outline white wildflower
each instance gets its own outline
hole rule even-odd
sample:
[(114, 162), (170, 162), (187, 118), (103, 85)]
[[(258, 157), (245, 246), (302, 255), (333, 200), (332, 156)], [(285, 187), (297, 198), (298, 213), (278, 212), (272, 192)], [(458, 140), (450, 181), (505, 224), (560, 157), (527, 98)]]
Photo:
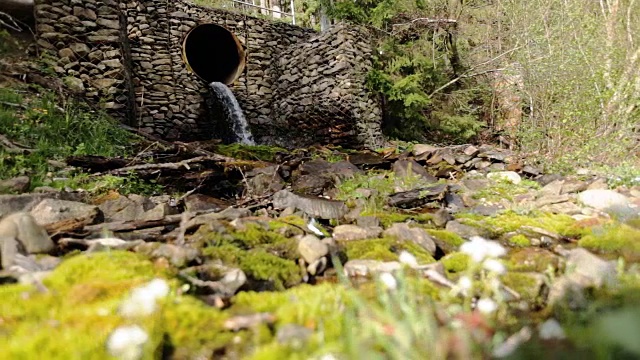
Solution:
[(120, 314), (126, 317), (145, 316), (152, 314), (156, 308), (156, 301), (167, 296), (169, 292), (169, 287), (165, 280), (159, 279), (155, 279), (145, 285), (134, 289), (133, 290), (130, 295), (121, 305), (120, 310)]
[(567, 337), (562, 327), (558, 321), (554, 319), (549, 319), (543, 323), (539, 327), (539, 337), (544, 340), (559, 339), (563, 339)]
[(312, 218), (310, 222), (307, 224), (307, 228), (311, 231), (316, 235), (322, 237), (324, 237), (325, 236), (323, 232), (321, 231), (315, 226), (316, 222), (315, 218)]
[(397, 281), (394, 276), (391, 273), (385, 272), (380, 275), (380, 280), (388, 290), (395, 290), (397, 287)]
[(472, 280), (467, 276), (461, 276), (458, 281), (458, 287), (462, 290), (464, 291), (469, 290), (472, 288)]
[(415, 256), (410, 253), (406, 251), (402, 251), (399, 256), (399, 261), (404, 264), (408, 266), (413, 268), (418, 267), (417, 258), (416, 260)]
[(115, 357), (122, 360), (136, 360), (141, 358), (143, 354), (143, 345), (149, 340), (149, 336), (143, 329), (136, 325), (131, 326), (125, 326), (117, 328), (112, 332), (107, 341), (107, 349), (110, 354)]
[(461, 245), (460, 250), (462, 252), (469, 255), (473, 261), (478, 263), (482, 261), (487, 258), (497, 258), (504, 255), (507, 251), (500, 244), (494, 241), (487, 240), (483, 238), (478, 236), (474, 236), (467, 242)]
[(498, 306), (496, 302), (490, 299), (486, 298), (482, 298), (477, 301), (476, 305), (476, 309), (485, 314), (489, 314), (494, 312), (495, 311), (496, 311)]
[(492, 259), (488, 259), (483, 263), (483, 267), (487, 270), (498, 274), (503, 274), (506, 270), (505, 266), (499, 261), (491, 258)]

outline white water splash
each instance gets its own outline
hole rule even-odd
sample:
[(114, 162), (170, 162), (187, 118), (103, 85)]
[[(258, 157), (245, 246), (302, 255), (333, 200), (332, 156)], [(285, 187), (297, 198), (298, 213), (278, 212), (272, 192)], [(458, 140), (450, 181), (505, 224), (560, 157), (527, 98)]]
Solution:
[(224, 84), (220, 82), (213, 82), (208, 85), (216, 96), (222, 103), (224, 111), (228, 121), (232, 125), (232, 129), (236, 137), (240, 143), (248, 145), (255, 145), (255, 142), (249, 128), (247, 121), (237, 100), (229, 88)]

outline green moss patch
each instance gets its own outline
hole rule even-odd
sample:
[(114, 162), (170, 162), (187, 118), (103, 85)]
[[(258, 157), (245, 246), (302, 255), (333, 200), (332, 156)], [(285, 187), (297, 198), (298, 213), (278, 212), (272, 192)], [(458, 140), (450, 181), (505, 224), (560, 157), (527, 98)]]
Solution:
[(523, 297), (523, 299), (535, 304), (540, 300), (539, 298), (542, 282), (539, 274), (535, 273), (508, 272), (502, 276), (502, 281), (504, 285), (514, 290)]
[(457, 234), (447, 230), (435, 229), (426, 229), (427, 232), (436, 239), (441, 241), (454, 247), (457, 247), (463, 244), (465, 240)]
[(508, 239), (508, 243), (514, 246), (521, 247), (531, 246), (531, 240), (524, 235), (520, 234), (514, 236), (513, 236)]
[(591, 234), (586, 235), (578, 242), (579, 246), (598, 252), (614, 254), (623, 256), (629, 260), (640, 260), (640, 230), (624, 224), (617, 224), (613, 225), (608, 225), (592, 229)]
[(555, 214), (539, 212), (535, 212), (528, 216), (520, 215), (512, 211), (508, 211), (492, 217), (488, 217), (472, 214), (459, 214), (456, 219), (467, 225), (483, 229), (490, 233), (492, 238), (498, 238), (504, 234), (510, 232), (515, 232), (523, 226), (528, 226), (541, 228), (568, 238), (578, 238), (588, 230), (576, 225), (576, 221), (570, 216), (563, 214)]
[(386, 261), (397, 261), (400, 253), (404, 250), (415, 256), (419, 264), (426, 264), (436, 262), (430, 253), (415, 243), (408, 241), (401, 241), (393, 237), (385, 237), (380, 239), (370, 239), (344, 242), (348, 259), (364, 259)]
[[(121, 317), (118, 313), (118, 307), (132, 289), (158, 277), (167, 277), (165, 271), (156, 267), (149, 261), (134, 253), (114, 251), (75, 256), (65, 261), (43, 282), (49, 292), (39, 292), (35, 287), (20, 285), (4, 285), (0, 287), (0, 294), (3, 304), (0, 308), (0, 335), (0, 346), (4, 357), (18, 359), (36, 358), (61, 359), (109, 359), (105, 345), (110, 334), (117, 327), (134, 323), (142, 327), (151, 336), (145, 351), (149, 359), (161, 342), (165, 334), (177, 351), (194, 354), (204, 349), (212, 351), (231, 341), (233, 334), (220, 332), (226, 315), (188, 296), (170, 295), (153, 315), (133, 320)], [(170, 286), (175, 289), (179, 283), (169, 279)]]
[(470, 259), (469, 255), (460, 252), (457, 252), (446, 255), (440, 261), (448, 272), (461, 272), (466, 270), (469, 266)]
[(527, 180), (523, 180), (517, 185), (507, 180), (496, 180), (491, 182), (489, 186), (473, 194), (472, 197), (476, 199), (485, 199), (492, 202), (498, 202), (505, 199), (513, 202), (514, 196), (525, 194), (532, 190), (540, 188), (539, 184), (533, 181)]
[[(218, 259), (227, 265), (240, 267), (251, 279), (272, 282), (277, 289), (283, 289), (300, 283), (302, 278), (301, 271), (295, 261), (298, 257), (297, 248), (297, 241), (293, 238), (284, 236), (285, 226), (291, 226), (282, 223), (274, 229), (270, 224), (250, 223), (244, 223), (237, 229), (229, 225), (212, 231), (206, 227), (201, 227), (195, 235), (203, 241), (206, 245), (202, 253), (213, 259)], [(299, 228), (292, 227), (291, 231), (300, 230)]]
[(510, 253), (508, 258), (505, 263), (506, 266), (509, 271), (534, 272), (544, 272), (550, 267), (557, 269), (559, 265), (559, 257), (548, 250), (536, 248), (523, 248), (525, 249), (515, 250)]

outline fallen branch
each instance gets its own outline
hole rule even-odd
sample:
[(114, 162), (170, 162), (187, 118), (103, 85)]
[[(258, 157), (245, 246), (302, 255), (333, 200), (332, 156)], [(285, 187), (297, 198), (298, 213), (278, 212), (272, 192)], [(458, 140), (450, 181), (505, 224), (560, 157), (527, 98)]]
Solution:
[[(113, 232), (132, 231), (150, 228), (177, 224), (183, 221), (185, 215), (182, 213), (180, 214), (168, 215), (161, 219), (149, 220), (118, 221), (114, 222), (91, 225), (84, 226), (84, 230), (94, 233), (98, 232), (107, 231)], [(207, 210), (205, 211), (201, 211), (188, 214), (191, 218), (196, 216), (214, 212), (213, 210)]]
[(209, 156), (200, 156), (176, 162), (170, 163), (148, 164), (133, 165), (111, 170), (106, 172), (93, 174), (95, 176), (99, 176), (108, 174), (115, 175), (124, 175), (131, 171), (150, 170), (161, 170), (165, 169), (170, 170), (176, 170), (184, 167), (188, 170), (190, 170), (190, 164), (198, 163), (207, 161), (220, 162), (232, 162), (237, 160), (235, 159), (220, 155), (214, 154)]
[(0, 135), (0, 146), (2, 146), (7, 152), (19, 154), (29, 154), (35, 151), (34, 149), (27, 148), (27, 147), (16, 143), (10, 140), (5, 136), (1, 134)]

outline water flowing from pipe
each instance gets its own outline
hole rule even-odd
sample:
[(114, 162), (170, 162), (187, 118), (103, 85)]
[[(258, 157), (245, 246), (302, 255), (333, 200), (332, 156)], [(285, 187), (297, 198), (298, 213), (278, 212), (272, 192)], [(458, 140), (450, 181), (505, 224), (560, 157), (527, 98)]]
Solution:
[(220, 82), (213, 82), (208, 85), (217, 99), (221, 102), (225, 117), (231, 125), (234, 134), (240, 143), (248, 145), (255, 145), (255, 142), (249, 128), (248, 123), (236, 98), (228, 87), (224, 84)]

